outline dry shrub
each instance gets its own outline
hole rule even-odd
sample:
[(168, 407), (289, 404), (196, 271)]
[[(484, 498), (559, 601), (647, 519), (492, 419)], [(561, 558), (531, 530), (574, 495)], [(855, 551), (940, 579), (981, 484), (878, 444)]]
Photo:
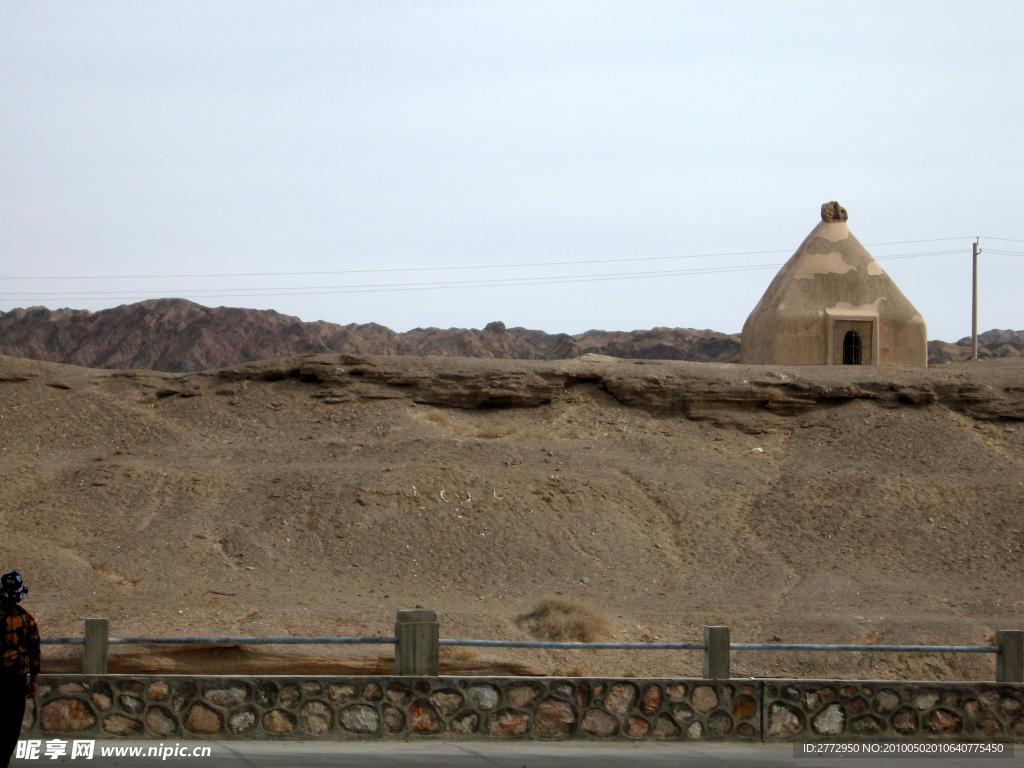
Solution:
[(447, 411), (437, 410), (430, 413), (425, 416), (426, 420), (441, 428), (449, 431), (457, 435), (468, 436), (474, 432), (471, 429), (460, 423), (457, 418), (453, 418)]
[(446, 412), (440, 411), (432, 411), (425, 418), (438, 426), (450, 429), (453, 427), (450, 417)]
[(452, 662), (468, 662), (476, 660), (478, 656), (471, 648), (455, 648), (443, 647), (439, 649), (440, 660)]
[(612, 630), (612, 619), (602, 610), (593, 608), (581, 602), (558, 597), (550, 597), (542, 599), (530, 612), (516, 618), (516, 623), (529, 631), (532, 636), (539, 640), (561, 642), (596, 642), (608, 637)]
[(453, 418), (447, 411), (436, 410), (426, 414), (423, 418), (427, 421), (441, 428), (462, 436), (489, 439), (495, 439), (514, 435), (517, 431), (516, 427), (503, 424), (498, 424), (490, 426), (476, 427), (471, 424), (460, 423), (459, 418)]

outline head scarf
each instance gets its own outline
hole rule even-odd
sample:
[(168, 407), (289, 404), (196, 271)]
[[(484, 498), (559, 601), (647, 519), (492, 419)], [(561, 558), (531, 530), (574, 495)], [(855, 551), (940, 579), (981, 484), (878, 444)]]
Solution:
[(28, 591), (27, 587), (23, 586), (23, 581), (21, 575), (17, 572), (12, 570), (5, 573), (0, 577), (0, 600), (7, 602), (18, 602), (26, 595)]

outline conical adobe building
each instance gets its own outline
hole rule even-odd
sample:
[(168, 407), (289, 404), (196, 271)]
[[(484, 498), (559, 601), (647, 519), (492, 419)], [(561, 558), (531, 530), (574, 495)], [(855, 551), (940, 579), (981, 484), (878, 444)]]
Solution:
[(927, 333), (924, 319), (852, 233), (847, 224), (847, 211), (834, 201), (821, 206), (821, 220), (779, 272), (746, 321), (741, 333), (741, 364), (820, 365), (846, 364), (927, 367)]

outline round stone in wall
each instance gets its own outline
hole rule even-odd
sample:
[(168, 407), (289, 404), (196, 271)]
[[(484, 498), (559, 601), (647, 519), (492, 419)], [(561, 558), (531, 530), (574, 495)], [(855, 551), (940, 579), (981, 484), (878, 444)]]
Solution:
[(411, 699), (412, 693), (408, 686), (398, 683), (393, 683), (388, 685), (384, 696), (395, 706), (403, 707), (407, 705)]
[(717, 707), (719, 699), (713, 687), (706, 685), (699, 685), (694, 688), (691, 698), (692, 707), (700, 712), (708, 712)]
[(312, 736), (322, 736), (329, 732), (333, 724), (333, 713), (330, 707), (324, 702), (313, 700), (305, 703), (302, 707), (299, 714), (300, 723), (303, 731)]
[(881, 714), (888, 714), (895, 711), (900, 705), (901, 701), (900, 695), (891, 690), (884, 689), (879, 691), (875, 697), (874, 705), (877, 712)]
[(641, 698), (640, 708), (643, 713), (647, 715), (653, 715), (660, 709), (662, 701), (662, 692), (660, 687), (655, 684), (650, 684), (644, 688)]
[(681, 733), (681, 729), (673, 719), (666, 714), (661, 714), (655, 720), (653, 731), (654, 736), (659, 739), (666, 739), (677, 738)]
[(328, 698), (332, 703), (339, 704), (346, 703), (356, 697), (356, 690), (354, 685), (345, 683), (331, 683), (327, 685), (327, 694)]
[(409, 726), (410, 730), (418, 734), (432, 734), (439, 733), (443, 728), (443, 724), (433, 706), (425, 700), (420, 699), (414, 702), (409, 712)]
[(258, 715), (254, 709), (249, 708), (234, 713), (228, 717), (228, 727), (233, 734), (240, 735), (246, 733), (254, 728), (258, 719)]
[(900, 710), (893, 715), (891, 722), (893, 731), (902, 735), (908, 735), (917, 732), (919, 726), (917, 713), (912, 709), (908, 707)]
[(175, 712), (180, 714), (185, 711), (197, 692), (197, 688), (192, 682), (185, 682), (180, 684), (176, 687), (174, 696), (172, 700), (172, 707)]
[(619, 721), (611, 714), (602, 710), (594, 709), (590, 709), (585, 714), (581, 722), (581, 727), (588, 733), (595, 736), (608, 737), (615, 735), (618, 731), (619, 727)]
[(627, 683), (619, 683), (612, 686), (605, 699), (604, 705), (611, 711), (618, 715), (623, 716), (629, 712), (637, 698), (638, 693), (636, 688), (633, 684)]
[(255, 686), (255, 703), (260, 707), (265, 708), (274, 707), (277, 703), (278, 689), (277, 685), (269, 681), (263, 681)]
[(665, 693), (668, 699), (673, 702), (685, 701), (687, 690), (687, 686), (682, 683), (675, 683), (666, 686)]
[(756, 703), (753, 697), (744, 695), (740, 695), (733, 701), (731, 709), (732, 716), (739, 720), (747, 720), (754, 716), (756, 712)]
[(382, 692), (381, 686), (376, 683), (371, 682), (364, 687), (362, 694), (362, 699), (365, 701), (379, 701), (382, 697), (383, 693)]
[(383, 708), (383, 728), (386, 733), (393, 734), (401, 733), (405, 729), (406, 720), (404, 712), (397, 707), (386, 703)]
[(506, 693), (506, 697), (510, 705), (517, 708), (525, 708), (537, 695), (537, 690), (534, 686), (528, 685), (521, 685), (510, 688)]
[(729, 733), (732, 728), (732, 719), (728, 713), (718, 709), (707, 718), (707, 729), (709, 733), (715, 736), (723, 736)]
[(864, 715), (851, 721), (849, 728), (851, 733), (862, 735), (870, 735), (880, 733), (884, 728), (884, 723), (877, 717), (870, 715)]
[(842, 706), (836, 702), (829, 705), (813, 719), (812, 725), (816, 733), (823, 735), (837, 735), (841, 733), (845, 730), (846, 720), (846, 716)]
[(650, 730), (650, 724), (644, 718), (637, 716), (632, 716), (628, 718), (625, 730), (625, 735), (630, 738), (635, 739), (641, 739), (645, 738)]
[(279, 695), (279, 701), (286, 707), (291, 708), (297, 705), (301, 698), (301, 692), (297, 685), (287, 685), (281, 688)]
[(452, 733), (458, 735), (468, 735), (476, 732), (480, 722), (480, 716), (473, 712), (466, 711), (456, 716), (451, 722), (450, 728)]
[(185, 729), (192, 733), (198, 734), (209, 735), (220, 733), (222, 726), (221, 715), (202, 703), (194, 703), (190, 709), (187, 717), (184, 722)]
[(571, 706), (566, 702), (555, 699), (548, 699), (539, 703), (534, 714), (534, 732), (544, 738), (560, 738), (571, 734), (572, 728), (575, 723), (575, 714)]
[(959, 733), (962, 728), (962, 722), (960, 717), (954, 713), (944, 710), (939, 709), (931, 712), (925, 717), (925, 726), (927, 731), (936, 735), (947, 735)]
[(364, 704), (356, 704), (345, 708), (340, 715), (340, 720), (343, 727), (352, 732), (365, 734), (376, 733), (380, 726), (380, 718), (375, 708)]
[(207, 689), (204, 696), (206, 700), (218, 707), (225, 708), (235, 707), (245, 701), (248, 697), (249, 693), (248, 689), (240, 686), (230, 686)]
[(122, 709), (129, 714), (134, 715), (138, 715), (143, 711), (145, 706), (142, 700), (134, 696), (124, 694), (119, 697), (119, 703)]
[(803, 723), (802, 716), (794, 707), (776, 701), (768, 708), (766, 734), (768, 737), (785, 739), (803, 732)]
[(262, 727), (267, 733), (283, 735), (292, 733), (295, 729), (295, 717), (292, 713), (279, 709), (274, 709), (264, 714), (262, 720)]
[(169, 694), (169, 687), (166, 682), (158, 680), (150, 683), (147, 689), (147, 695), (151, 700), (160, 701), (166, 699)]
[(49, 702), (42, 707), (40, 718), (43, 732), (57, 732), (62, 733), (87, 731), (93, 728), (97, 721), (88, 704), (79, 700), (67, 698), (59, 698)]
[(28, 699), (26, 703), (25, 712), (22, 720), (21, 733), (26, 733), (31, 730), (32, 726), (34, 725), (36, 706), (36, 701), (33, 699)]
[(525, 713), (508, 710), (488, 716), (487, 728), (488, 734), (493, 737), (504, 738), (512, 738), (521, 736), (527, 733), (529, 729), (529, 716)]
[(449, 717), (457, 712), (461, 706), (463, 701), (463, 697), (458, 691), (452, 690), (439, 690), (430, 695), (430, 700), (444, 716)]
[(1024, 717), (1020, 717), (1011, 727), (1011, 732), (1015, 736), (1020, 737), (1024, 737)]
[(146, 727), (150, 733), (163, 737), (169, 736), (176, 732), (177, 728), (177, 723), (172, 714), (162, 707), (156, 706), (151, 706), (146, 716)]
[(104, 712), (110, 710), (113, 705), (113, 693), (111, 688), (106, 682), (98, 681), (93, 685), (90, 699), (99, 711)]
[(986, 735), (991, 736), (997, 732), (1000, 728), (1000, 724), (992, 718), (986, 715), (982, 715), (977, 718), (976, 726)]
[(481, 684), (470, 687), (467, 692), (467, 696), (471, 705), (482, 711), (489, 711), (496, 708), (500, 699), (499, 693), (496, 687), (490, 684)]
[(121, 737), (136, 736), (142, 734), (144, 730), (142, 725), (139, 721), (116, 714), (112, 714), (104, 718), (103, 727), (104, 732), (110, 735)]
[(574, 687), (571, 683), (565, 682), (557, 682), (550, 685), (551, 692), (555, 695), (565, 699), (573, 699)]
[(685, 704), (677, 704), (671, 707), (671, 711), (672, 715), (677, 722), (681, 724), (685, 724), (694, 718), (694, 713), (690, 707)]

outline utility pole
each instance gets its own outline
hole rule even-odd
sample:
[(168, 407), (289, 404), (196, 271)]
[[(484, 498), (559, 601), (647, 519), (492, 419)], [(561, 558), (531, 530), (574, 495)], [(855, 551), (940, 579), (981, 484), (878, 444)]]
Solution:
[(972, 246), (973, 264), (972, 308), (972, 360), (978, 360), (977, 312), (978, 308), (978, 240), (976, 239)]

